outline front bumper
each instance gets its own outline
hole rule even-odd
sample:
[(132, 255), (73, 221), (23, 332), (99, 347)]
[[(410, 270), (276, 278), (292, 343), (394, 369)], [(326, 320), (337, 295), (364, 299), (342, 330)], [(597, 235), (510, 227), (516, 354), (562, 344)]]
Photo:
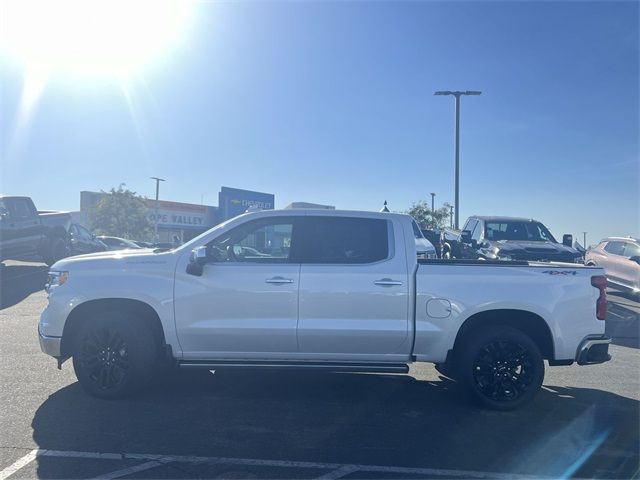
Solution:
[(591, 336), (587, 337), (581, 342), (576, 354), (576, 360), (579, 365), (587, 365), (603, 363), (610, 360), (611, 356), (608, 352), (609, 345), (612, 340), (611, 338), (603, 335), (599, 336)]
[(41, 350), (45, 353), (56, 358), (61, 358), (61, 343), (62, 337), (56, 337), (46, 336), (39, 332), (39, 341)]

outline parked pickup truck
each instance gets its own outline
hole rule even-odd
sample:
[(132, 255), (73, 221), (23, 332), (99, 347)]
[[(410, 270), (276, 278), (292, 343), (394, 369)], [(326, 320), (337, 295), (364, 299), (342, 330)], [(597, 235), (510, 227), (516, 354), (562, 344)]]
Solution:
[(573, 237), (569, 234), (564, 234), (562, 243), (557, 242), (551, 233), (542, 223), (532, 219), (507, 217), (472, 216), (466, 222), (462, 230), (444, 229), (442, 237), (442, 258), (446, 258), (496, 260), (512, 260), (579, 263), (583, 263), (583, 253), (572, 247)]
[(70, 253), (70, 237), (68, 231), (71, 224), (71, 214), (63, 212), (37, 211), (33, 202), (29, 197), (5, 196), (0, 196), (0, 261), (11, 259), (18, 260), (43, 260), (50, 266)]
[(39, 337), (42, 350), (62, 362), (71, 356), (79, 383), (92, 395), (105, 398), (122, 397), (142, 387), (169, 362), (184, 368), (222, 369), (239, 367), (406, 373), (410, 362), (432, 362), (446, 375), (462, 384), (483, 405), (497, 409), (512, 409), (530, 401), (542, 385), (545, 358), (550, 365), (590, 364), (608, 361), (609, 338), (605, 337), (606, 281), (601, 268), (517, 262), (418, 260), (414, 220), (407, 214), (308, 210), (271, 211), (246, 213), (217, 226), (172, 251), (137, 250), (98, 253), (64, 259), (51, 268), (48, 283), (48, 304), (39, 321)]

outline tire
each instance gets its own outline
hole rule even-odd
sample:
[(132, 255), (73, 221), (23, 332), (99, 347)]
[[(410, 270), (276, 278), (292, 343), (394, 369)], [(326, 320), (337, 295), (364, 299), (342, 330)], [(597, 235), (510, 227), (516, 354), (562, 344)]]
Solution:
[(466, 334), (463, 338), (455, 358), (456, 377), (475, 401), (490, 409), (505, 411), (519, 408), (532, 400), (541, 388), (544, 376), (544, 362), (540, 350), (530, 337), (521, 331), (512, 327), (499, 325), (474, 330)]
[(52, 238), (45, 259), (45, 263), (50, 267), (58, 261), (68, 256), (70, 252), (69, 246), (65, 240), (59, 237), (54, 237), (56, 238)]
[(442, 259), (449, 260), (452, 258), (450, 250), (446, 249), (447, 250), (444, 250), (442, 255)]
[(150, 330), (144, 326), (138, 317), (124, 312), (113, 311), (100, 314), (84, 323), (76, 336), (73, 351), (73, 364), (76, 376), (86, 392), (95, 397), (106, 399), (124, 398), (148, 385), (152, 379), (159, 356), (159, 348)]

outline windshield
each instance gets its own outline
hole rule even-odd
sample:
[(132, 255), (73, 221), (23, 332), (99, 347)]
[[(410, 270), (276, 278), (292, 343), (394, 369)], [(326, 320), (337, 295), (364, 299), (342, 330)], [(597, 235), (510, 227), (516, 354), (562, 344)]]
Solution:
[(487, 222), (485, 228), (485, 239), (495, 241), (507, 240), (516, 241), (548, 241), (557, 243), (555, 239), (546, 227), (542, 223), (530, 221), (506, 221), (504, 222)]

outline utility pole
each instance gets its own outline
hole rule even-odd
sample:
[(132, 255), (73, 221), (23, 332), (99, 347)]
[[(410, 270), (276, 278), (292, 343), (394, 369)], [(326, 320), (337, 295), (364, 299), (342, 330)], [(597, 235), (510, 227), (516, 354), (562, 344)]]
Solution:
[(451, 204), (450, 206), (450, 227), (453, 228), (453, 214), (454, 208)]
[(432, 214), (434, 211), (434, 199), (436, 195), (436, 193), (430, 193), (431, 197), (431, 208)]
[(158, 227), (159, 205), (159, 185), (161, 181), (164, 182), (165, 180), (161, 178), (157, 177), (149, 177), (152, 179), (156, 181), (156, 186), (155, 209), (155, 231), (154, 238), (157, 243), (158, 240)]
[(586, 252), (587, 248), (587, 233), (589, 232), (583, 231), (583, 246)]
[(460, 114), (460, 97), (464, 95), (480, 95), (481, 91), (436, 91), (433, 95), (451, 95), (455, 97), (455, 200), (454, 204), (455, 208), (455, 228), (459, 229), (459, 152), (459, 138), (460, 136), (459, 132)]

